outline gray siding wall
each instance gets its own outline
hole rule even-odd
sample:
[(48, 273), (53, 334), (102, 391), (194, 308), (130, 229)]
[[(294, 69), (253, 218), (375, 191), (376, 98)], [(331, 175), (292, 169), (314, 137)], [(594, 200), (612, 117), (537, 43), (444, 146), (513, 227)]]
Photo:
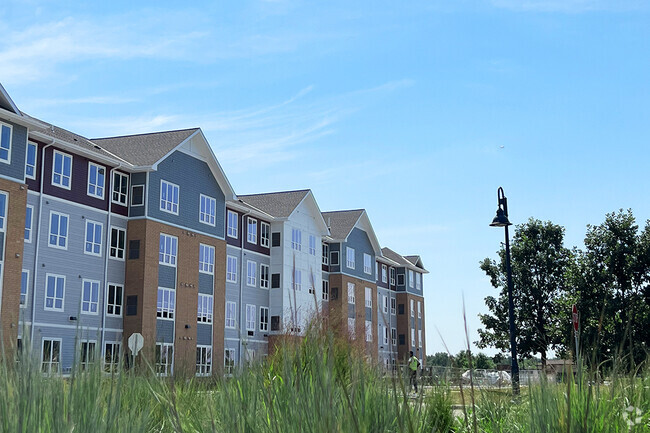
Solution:
[(12, 126), (11, 148), (10, 159), (10, 165), (0, 161), (0, 174), (9, 177), (14, 178), (18, 181), (24, 181), (24, 176), (27, 140), (27, 128), (2, 119), (0, 119), (1, 122)]
[[(393, 346), (391, 351), (391, 340), (388, 345), (383, 345), (383, 328), (386, 327), (389, 329), (389, 340), (391, 336), (390, 333), (390, 328), (397, 328), (397, 318), (396, 314), (391, 314), (390, 307), (390, 299), (396, 299), (395, 294), (389, 290), (379, 287), (378, 290), (378, 328), (379, 336), (378, 343), (380, 356), (384, 358), (389, 357), (393, 354), (393, 359), (397, 354), (397, 346)], [(388, 297), (388, 313), (384, 313), (382, 303), (384, 295)]]
[(165, 265), (159, 264), (158, 269), (158, 283), (159, 287), (174, 289), (176, 288), (176, 267)]
[(199, 293), (212, 295), (214, 291), (214, 276), (204, 273), (199, 272), (199, 281), (198, 285), (199, 285), (198, 289)]
[(174, 321), (165, 319), (156, 319), (156, 342), (174, 343)]
[(209, 324), (197, 323), (197, 345), (212, 345), (212, 326)]
[[(223, 238), (225, 233), (225, 197), (206, 163), (184, 153), (176, 151), (159, 164), (158, 170), (149, 174), (149, 184), (147, 201), (148, 205), (148, 215), (157, 219)], [(160, 210), (160, 193), (161, 179), (179, 185), (179, 214), (175, 215)], [(199, 222), (199, 215), (200, 193), (216, 199), (216, 227)]]
[[(341, 272), (355, 277), (361, 279), (373, 282), (373, 284), (376, 280), (375, 271), (375, 257), (372, 245), (366, 233), (358, 228), (354, 228), (348, 237), (348, 240), (342, 244), (340, 257), (341, 267)], [(348, 268), (346, 264), (347, 260), (347, 247), (353, 248), (355, 251), (355, 269)], [(371, 255), (371, 274), (364, 273), (364, 253)]]

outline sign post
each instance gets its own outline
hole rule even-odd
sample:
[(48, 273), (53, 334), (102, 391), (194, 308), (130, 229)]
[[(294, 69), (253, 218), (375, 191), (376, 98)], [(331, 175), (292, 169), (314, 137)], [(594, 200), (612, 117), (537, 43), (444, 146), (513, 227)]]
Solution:
[(141, 333), (132, 333), (128, 340), (128, 346), (131, 352), (132, 356), (132, 366), (135, 367), (135, 358), (140, 350), (143, 348), (144, 343), (144, 339)]

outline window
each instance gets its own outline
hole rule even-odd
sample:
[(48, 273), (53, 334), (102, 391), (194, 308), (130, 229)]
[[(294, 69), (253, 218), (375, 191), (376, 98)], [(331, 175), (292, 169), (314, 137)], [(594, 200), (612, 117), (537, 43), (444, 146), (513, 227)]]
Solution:
[(246, 351), (246, 362), (249, 363), (253, 362), (255, 358), (255, 350), (251, 348), (247, 348)]
[(227, 214), (227, 233), (229, 237), (238, 238), (238, 214), (228, 209)]
[(204, 323), (211, 324), (213, 320), (213, 296), (205, 294), (198, 294), (197, 323)]
[(391, 315), (395, 315), (396, 313), (396, 298), (392, 298), (391, 296), (390, 303), (390, 311)]
[(225, 349), (224, 352), (224, 369), (226, 374), (232, 374), (234, 370), (235, 360), (235, 349)]
[(419, 300), (417, 303), (417, 308), (418, 318), (420, 319), (422, 318), (421, 303)]
[(416, 273), (416, 288), (419, 290), (421, 290), (422, 286), (422, 274), (420, 273)]
[(405, 304), (398, 304), (398, 314), (400, 315), (404, 315), (405, 313)]
[(252, 244), (257, 244), (257, 220), (253, 218), (248, 217), (247, 220), (247, 241)]
[(386, 295), (382, 295), (383, 305), (383, 312), (384, 314), (388, 314), (388, 304), (389, 304), (388, 300), (388, 296)]
[(280, 275), (279, 273), (275, 273), (271, 275), (271, 288), (280, 288)]
[(316, 254), (316, 237), (312, 235), (310, 235), (309, 238), (309, 254), (315, 256)]
[(247, 286), (255, 287), (257, 283), (257, 266), (256, 262), (248, 260), (247, 263), (247, 277), (246, 282)]
[(236, 324), (236, 319), (235, 321), (236, 313), (236, 303), (231, 301), (227, 301), (226, 303), (225, 326), (225, 328), (234, 329)]
[(275, 232), (273, 233), (272, 234), (272, 247), (280, 247), (281, 245), (281, 233), (279, 232)]
[(105, 178), (105, 167), (99, 165), (91, 162), (89, 162), (88, 171), (88, 176), (87, 195), (104, 200)]
[(347, 285), (348, 297), (348, 303), (351, 304), (355, 304), (355, 284), (353, 283), (349, 283), (348, 281)]
[(255, 325), (256, 307), (255, 305), (247, 304), (246, 307), (246, 330), (249, 331), (254, 331), (255, 329)]
[(387, 266), (383, 264), (382, 263), (381, 274), (381, 279), (383, 283), (387, 283)]
[(178, 215), (179, 197), (179, 186), (175, 184), (168, 182), (164, 180), (161, 180), (160, 201), (160, 210), (169, 213), (173, 214)]
[(329, 264), (329, 245), (327, 244), (322, 244), (322, 263), (323, 265), (328, 266)]
[(111, 227), (111, 242), (109, 252), (109, 257), (121, 260), (124, 260), (125, 251), (125, 247), (126, 231), (123, 229), (115, 227)]
[(106, 314), (109, 316), (122, 316), (123, 292), (123, 288), (121, 285), (113, 284), (108, 284), (107, 303), (107, 307)]
[(270, 229), (270, 225), (268, 223), (262, 222), (260, 224), (260, 246), (268, 248), (269, 246)]
[(128, 316), (132, 316), (137, 315), (138, 296), (136, 295), (131, 295), (126, 297), (126, 315)]
[(196, 376), (211, 376), (212, 354), (212, 350), (211, 346), (197, 345), (196, 354)]
[(328, 301), (329, 299), (329, 281), (327, 280), (323, 280), (322, 283), (322, 300)]
[(369, 287), (365, 287), (365, 307), (368, 308), (372, 308), (372, 289)]
[(203, 273), (212, 274), (214, 273), (215, 251), (215, 247), (203, 244), (200, 244), (199, 249), (199, 272)]
[(372, 273), (372, 260), (370, 255), (365, 253), (364, 252), (363, 258), (364, 256), (364, 273), (371, 275)]
[(126, 206), (128, 202), (128, 189), (129, 177), (125, 174), (113, 172), (113, 187), (112, 202)]
[(0, 192), (0, 231), (4, 231), (5, 229), (5, 221), (7, 213), (7, 208), (8, 194), (3, 192)]
[(397, 277), (397, 285), (400, 286), (404, 286), (404, 274), (398, 274)]
[(389, 341), (389, 331), (388, 327), (384, 327), (383, 330), (384, 330), (384, 334), (383, 343), (384, 345), (388, 345)]
[(379, 276), (378, 266), (378, 264), (376, 261), (375, 263), (375, 275), (377, 280)]
[(260, 331), (266, 332), (268, 331), (269, 317), (269, 308), (261, 306), (260, 309)]
[(408, 273), (409, 287), (413, 288), (414, 286), (414, 273), (412, 270), (408, 270)]
[(86, 340), (81, 342), (80, 353), (80, 366), (82, 371), (87, 370), (90, 365), (95, 362), (96, 346), (96, 341), (90, 341)]
[(27, 302), (28, 289), (29, 281), (29, 271), (27, 270), (22, 270), (21, 279), (20, 305), (21, 307), (25, 307)]
[[(68, 223), (69, 217), (68, 215), (52, 211), (50, 214), (50, 225), (49, 246), (54, 248), (67, 249)], [(1, 193), (0, 197), (3, 196)]]
[(72, 156), (58, 151), (54, 149), (53, 156), (52, 185), (67, 189), (70, 189), (71, 185)]
[(296, 270), (298, 269), (294, 270), (294, 277), (293, 286), (294, 290), (299, 291), (301, 290), (301, 270)]
[(145, 185), (132, 185), (131, 190), (131, 206), (136, 207), (143, 206), (145, 202)]
[(31, 179), (36, 179), (36, 172), (37, 150), (37, 145), (32, 142), (28, 142), (26, 152), (26, 160), (25, 173), (25, 177)]
[(159, 287), (157, 295), (157, 317), (163, 319), (173, 320), (175, 311), (175, 289), (163, 288)]
[(411, 331), (411, 347), (415, 348), (413, 347), (417, 346), (415, 344), (415, 329), (412, 328)]
[(356, 328), (355, 319), (354, 317), (350, 318), (349, 316), (348, 321), (348, 331), (349, 333), (351, 338), (354, 339), (356, 336)]
[(33, 223), (33, 210), (34, 210), (33, 206), (27, 204), (26, 209), (25, 228), (24, 235), (24, 239), (25, 243), (31, 243), (31, 239)]
[(347, 267), (351, 269), (355, 269), (355, 252), (354, 248), (346, 247), (346, 263)]
[(140, 251), (140, 240), (130, 240), (129, 243), (129, 253), (128, 258), (131, 260), (135, 260), (139, 259)]
[(237, 257), (232, 256), (228, 255), (227, 258), (227, 264), (226, 281), (229, 282), (236, 283), (237, 281)]
[(114, 373), (118, 371), (119, 364), (120, 350), (120, 346), (121, 346), (119, 342), (106, 342), (104, 348), (104, 371), (107, 373)]
[(12, 126), (4, 123), (0, 123), (0, 161), (10, 163), (11, 152), (12, 130)]
[(391, 342), (393, 346), (396, 346), (397, 344), (397, 333), (396, 328), (391, 328)]
[[(212, 226), (216, 226), (216, 199), (200, 194), (199, 221)], [(176, 199), (176, 203), (178, 203), (178, 199)]]
[(412, 298), (410, 301), (410, 315), (411, 317), (415, 317), (414, 312), (414, 301)]
[(390, 285), (395, 285), (395, 268), (390, 267)]
[(102, 240), (103, 224), (93, 221), (88, 220), (86, 221), (85, 244), (84, 253), (90, 255), (101, 256)]
[(46, 286), (45, 303), (44, 310), (63, 311), (64, 303), (65, 281), (65, 276), (50, 274), (46, 274)]
[(156, 343), (155, 356), (156, 371), (158, 375), (163, 376), (167, 376), (172, 374), (173, 368), (173, 349), (174, 351), (173, 343)]
[(98, 314), (99, 294), (99, 281), (89, 280), (82, 280), (82, 293), (81, 312), (84, 314), (90, 314), (94, 315)]
[(292, 243), (291, 245), (293, 250), (301, 251), (301, 231), (297, 229), (292, 229)]
[(422, 348), (422, 331), (420, 328), (418, 331), (418, 347)]
[(263, 288), (268, 289), (269, 287), (269, 266), (265, 264), (260, 264), (260, 287)]
[(177, 241), (178, 241), (176, 237), (160, 233), (159, 254), (159, 264), (174, 266), (176, 266), (177, 258)]
[(365, 320), (365, 336), (366, 342), (371, 342), (372, 340), (372, 321)]
[(338, 266), (339, 264), (339, 252), (337, 251), (334, 251), (330, 252), (330, 265), (333, 266)]
[(60, 371), (61, 339), (43, 339), (42, 348), (42, 371), (47, 374), (58, 374)]

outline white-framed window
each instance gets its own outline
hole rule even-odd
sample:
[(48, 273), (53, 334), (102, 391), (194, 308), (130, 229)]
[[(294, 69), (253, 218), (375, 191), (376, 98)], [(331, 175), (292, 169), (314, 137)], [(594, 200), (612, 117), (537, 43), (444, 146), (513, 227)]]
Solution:
[(123, 286), (116, 284), (110, 283), (108, 284), (107, 297), (106, 312), (107, 316), (114, 316), (119, 317), (122, 315), (123, 301), (123, 293), (124, 291)]
[(421, 290), (422, 286), (422, 275), (421, 273), (417, 273), (415, 274), (416, 280), (416, 289)]
[(381, 273), (381, 279), (383, 283), (387, 283), (387, 266), (384, 264), (382, 264)]
[(322, 244), (322, 263), (323, 265), (328, 266), (329, 264), (329, 245), (327, 244)]
[(247, 242), (253, 244), (257, 244), (257, 219), (251, 218), (252, 217), (247, 217)]
[(417, 311), (419, 320), (421, 317), (422, 319), (422, 310), (421, 308), (422, 306), (420, 301), (418, 301), (417, 304)]
[(270, 233), (270, 224), (264, 222), (260, 222), (260, 246), (268, 248), (269, 247)]
[(348, 317), (348, 331), (350, 335), (350, 336), (353, 340), (356, 336), (356, 327), (355, 318), (353, 317)]
[(246, 282), (247, 286), (254, 287), (256, 286), (257, 282), (257, 263), (253, 261), (249, 260), (247, 260), (247, 277)]
[(316, 254), (316, 237), (313, 235), (309, 235), (309, 254), (315, 256)]
[(301, 231), (298, 229), (293, 228), (292, 231), (292, 241), (291, 245), (293, 249), (297, 251), (301, 251)]
[(329, 285), (329, 281), (327, 280), (322, 280), (322, 300), (327, 301), (329, 300), (329, 292), (330, 294)]
[(99, 312), (98, 308), (99, 302), (99, 290), (100, 282), (95, 280), (91, 280), (83, 279), (82, 282), (82, 291), (81, 310), (82, 314), (86, 314), (97, 315)]
[(351, 269), (355, 269), (355, 251), (354, 249), (350, 247), (346, 247), (346, 263), (347, 267)]
[(372, 289), (369, 287), (365, 287), (365, 307), (368, 308), (372, 308)]
[(418, 331), (418, 347), (422, 348), (422, 331), (420, 328)]
[(330, 265), (333, 266), (339, 266), (339, 251), (331, 251), (330, 254)]
[(363, 256), (364, 258), (364, 273), (371, 275), (372, 273), (372, 259), (370, 255), (366, 253), (365, 252)]
[(179, 199), (179, 186), (170, 182), (161, 179), (160, 200), (160, 210), (171, 214), (178, 215)]
[(109, 253), (109, 257), (114, 259), (123, 260), (125, 259), (125, 252), (126, 232), (124, 229), (116, 227), (111, 227), (111, 233)]
[(162, 343), (158, 342), (160, 343), (156, 343), (155, 353), (155, 357), (156, 371), (159, 376), (167, 376), (173, 373), (173, 357), (174, 347), (173, 343)]
[(397, 344), (397, 332), (396, 328), (391, 328), (391, 342), (393, 346), (396, 346)]
[(199, 293), (198, 296), (197, 319), (197, 323), (202, 323), (211, 324), (213, 320), (213, 295), (203, 294)]
[(225, 328), (234, 329), (236, 325), (236, 303), (231, 301), (226, 301), (225, 324)]
[(395, 285), (396, 282), (395, 277), (395, 268), (391, 267), (390, 270), (390, 285)]
[(383, 312), (384, 314), (388, 314), (389, 310), (389, 306), (388, 297), (387, 295), (382, 295)]
[(383, 326), (384, 335), (383, 342), (384, 345), (388, 345), (389, 343), (389, 331), (388, 327)]
[(88, 162), (88, 174), (87, 195), (93, 197), (104, 200), (105, 182), (105, 175), (106, 167), (96, 164), (92, 162)]
[(255, 349), (250, 348), (246, 348), (246, 350), (245, 355), (246, 353), (245, 361), (250, 364), (251, 363), (255, 360)]
[(23, 268), (21, 275), (21, 283), (20, 302), (20, 306), (24, 308), (25, 307), (26, 307), (28, 291), (29, 283), (29, 271), (24, 269)]
[(348, 282), (347, 285), (348, 299), (348, 303), (351, 304), (355, 304), (355, 284), (353, 283)]
[(131, 185), (131, 207), (137, 207), (144, 206), (145, 202), (145, 185)]
[(26, 150), (25, 177), (31, 179), (35, 179), (36, 177), (37, 148), (36, 144), (28, 141)]
[(415, 348), (414, 347), (416, 346), (415, 335), (415, 329), (413, 328), (411, 328), (411, 347)]
[(125, 174), (114, 171), (113, 174), (113, 181), (112, 202), (120, 205), (127, 206), (128, 200), (128, 192), (129, 176)]
[(246, 307), (246, 330), (249, 331), (253, 331), (255, 330), (255, 326), (256, 306), (251, 304), (247, 304)]
[(225, 349), (224, 352), (224, 369), (226, 374), (232, 374), (234, 370), (235, 362), (235, 349)]
[(365, 336), (366, 342), (371, 342), (372, 340), (372, 321), (365, 320)]
[(238, 237), (238, 214), (228, 209), (227, 214), (227, 234), (229, 237), (236, 238)]
[(32, 237), (33, 217), (34, 211), (34, 207), (30, 205), (27, 205), (26, 208), (25, 226), (24, 237), (24, 243), (31, 243)]
[(0, 192), (0, 231), (4, 232), (5, 230), (5, 222), (7, 215), (7, 210), (8, 194), (4, 192)]
[(214, 274), (215, 250), (214, 246), (200, 244), (199, 249), (199, 272), (209, 274)]
[(119, 369), (120, 352), (121, 344), (118, 342), (106, 342), (104, 346), (104, 371), (107, 373), (118, 373)]
[(43, 338), (42, 343), (42, 359), (41, 368), (43, 373), (48, 374), (56, 374), (60, 373), (61, 345), (61, 338)]
[(293, 286), (294, 290), (299, 291), (301, 291), (302, 280), (301, 275), (301, 270), (296, 269), (295, 271), (294, 269), (294, 277)]
[(260, 264), (260, 288), (263, 288), (268, 289), (269, 287), (269, 281), (270, 269), (268, 265), (264, 264)]
[(412, 298), (410, 301), (410, 315), (411, 317), (415, 317), (414, 311), (415, 311), (414, 305), (414, 301)]
[(237, 261), (238, 261), (237, 257), (228, 255), (227, 257), (226, 282), (237, 283)]
[(396, 315), (396, 298), (391, 297), (390, 302), (390, 311), (391, 315)]
[(175, 313), (175, 289), (165, 288), (159, 287), (157, 294), (157, 317), (162, 319), (173, 320)]
[(405, 284), (405, 275), (402, 273), (401, 273), (397, 275), (397, 285), (400, 286), (404, 286)]
[(13, 129), (11, 125), (4, 123), (0, 122), (0, 161), (7, 163), (11, 163), (11, 151), (12, 131)]
[(212, 371), (211, 369), (212, 363), (212, 347), (204, 345), (197, 345), (196, 354), (196, 376), (210, 376)]
[(46, 284), (44, 308), (45, 310), (58, 311), (63, 311), (64, 307), (65, 285), (65, 276), (52, 274), (46, 274)]
[(269, 331), (268, 330), (269, 318), (269, 308), (267, 307), (261, 306), (260, 309), (260, 331), (265, 332)]
[[(68, 226), (69, 218), (67, 214), (51, 211), (50, 214), (50, 226), (48, 243), (51, 248), (67, 249)], [(1, 193), (0, 197), (3, 196)]]
[(72, 161), (72, 156), (54, 149), (53, 154), (53, 162), (52, 177), (51, 181), (52, 185), (67, 189), (71, 189)]
[(160, 233), (159, 250), (159, 264), (167, 265), (176, 267), (177, 262), (177, 245), (178, 241), (177, 237)]
[(89, 220), (86, 220), (85, 242), (84, 253), (90, 255), (101, 256), (103, 231), (103, 224), (101, 223)]
[(414, 286), (414, 273), (412, 270), (408, 270), (408, 277), (409, 287), (413, 288)]
[(216, 226), (216, 199), (202, 194), (200, 194), (200, 198), (199, 219), (200, 222), (212, 226)]
[(80, 344), (80, 367), (82, 371), (86, 371), (95, 361), (96, 355), (96, 350), (97, 342), (93, 340), (83, 340)]

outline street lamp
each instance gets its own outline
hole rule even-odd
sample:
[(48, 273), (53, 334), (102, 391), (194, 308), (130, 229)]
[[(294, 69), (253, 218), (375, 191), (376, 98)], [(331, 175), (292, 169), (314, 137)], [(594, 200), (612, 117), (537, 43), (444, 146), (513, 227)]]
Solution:
[(508, 297), (509, 328), (510, 336), (512, 388), (514, 395), (519, 395), (520, 391), (519, 384), (519, 368), (517, 359), (516, 330), (514, 314), (513, 289), (512, 272), (510, 258), (510, 251), (508, 226), (512, 225), (508, 218), (507, 199), (504, 194), (503, 188), (499, 187), (497, 192), (498, 200), (498, 207), (495, 217), (490, 225), (492, 227), (505, 227), (506, 265)]

